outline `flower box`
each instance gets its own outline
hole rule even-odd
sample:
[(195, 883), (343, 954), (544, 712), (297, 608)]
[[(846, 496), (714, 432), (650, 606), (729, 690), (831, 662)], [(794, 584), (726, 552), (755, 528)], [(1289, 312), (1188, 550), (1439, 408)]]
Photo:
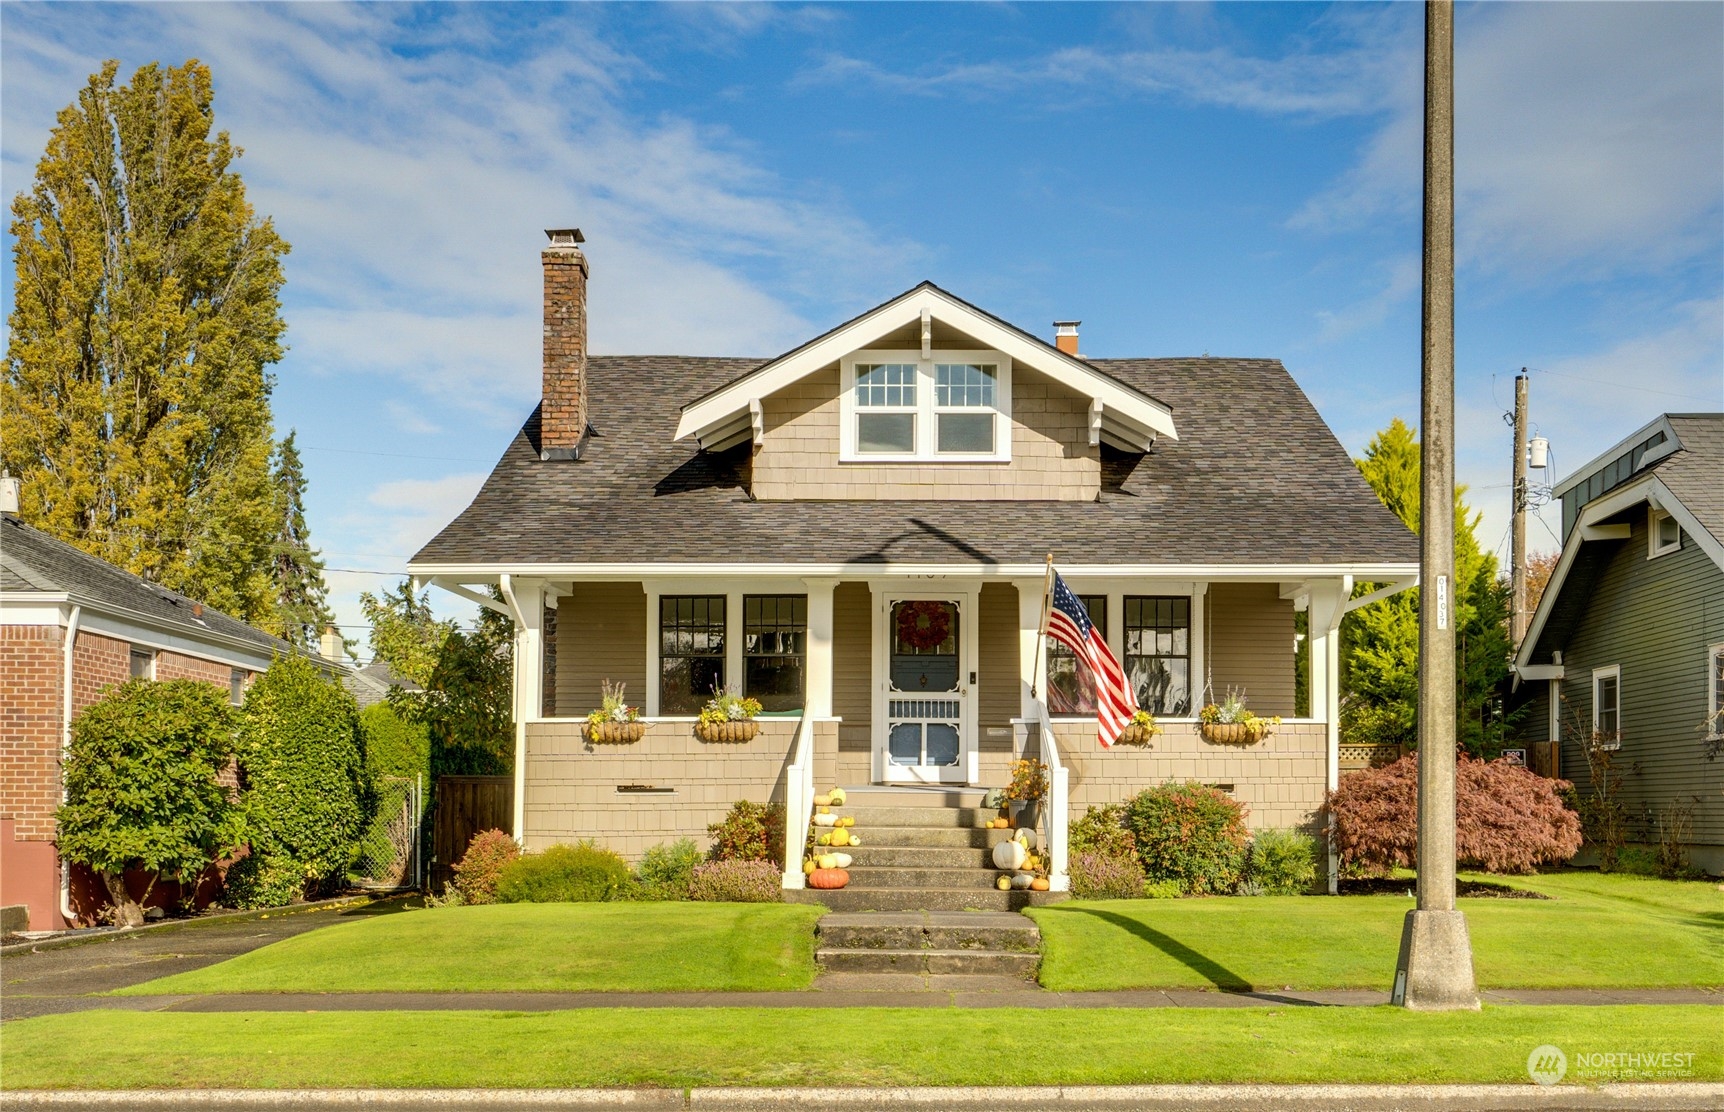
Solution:
[(1121, 732), (1116, 740), (1117, 744), (1137, 746), (1148, 746), (1159, 731), (1153, 727), (1133, 723), (1126, 726)]
[(645, 736), (646, 723), (636, 721), (606, 721), (597, 723), (589, 722), (587, 732), (589, 740), (594, 743), (611, 744), (622, 744), (638, 742)]
[(1202, 723), (1199, 728), (1201, 736), (1208, 742), (1222, 744), (1254, 744), (1261, 741), (1267, 735), (1267, 727), (1256, 727), (1241, 723)]
[(696, 722), (695, 733), (701, 741), (709, 743), (745, 743), (752, 740), (759, 734), (759, 723), (751, 719), (747, 720), (713, 722)]

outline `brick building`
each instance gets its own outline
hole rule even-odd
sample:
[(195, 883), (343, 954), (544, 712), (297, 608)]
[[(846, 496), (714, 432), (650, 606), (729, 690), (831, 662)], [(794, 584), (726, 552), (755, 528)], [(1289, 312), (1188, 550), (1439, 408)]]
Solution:
[[(28, 526), (13, 513), (0, 511), (0, 906), (27, 908), (29, 929), (56, 929), (92, 916), (106, 899), (100, 884), (80, 869), (63, 870), (56, 852), (54, 813), (61, 801), (61, 758), (72, 718), (110, 687), (131, 677), (200, 679), (221, 687), (237, 704), (252, 677), (266, 668), (275, 655), (293, 650), (289, 644), (167, 589), (151, 583)], [(158, 886), (159, 901), (179, 895), (171, 886)]]

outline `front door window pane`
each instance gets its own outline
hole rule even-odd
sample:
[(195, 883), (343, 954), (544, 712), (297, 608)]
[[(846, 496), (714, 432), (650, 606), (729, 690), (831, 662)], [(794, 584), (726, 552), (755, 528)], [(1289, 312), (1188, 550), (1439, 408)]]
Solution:
[(889, 737), (888, 750), (891, 763), (903, 766), (913, 766), (920, 763), (921, 753), (921, 723), (900, 723), (892, 726)]
[(955, 766), (959, 759), (959, 732), (956, 726), (949, 723), (931, 722), (926, 725), (926, 752), (923, 764), (931, 766)]
[(665, 715), (698, 713), (706, 701), (725, 687), (725, 596), (662, 596), (660, 600), (660, 712)]
[(1125, 668), (1140, 707), (1155, 715), (1182, 716), (1191, 712), (1189, 636), (1190, 600), (1186, 596), (1126, 597)]

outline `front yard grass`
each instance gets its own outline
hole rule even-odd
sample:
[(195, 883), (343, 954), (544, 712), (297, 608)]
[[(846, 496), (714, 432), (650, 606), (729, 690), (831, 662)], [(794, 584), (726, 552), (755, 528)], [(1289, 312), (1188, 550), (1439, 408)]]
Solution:
[[(1527, 1082), (1528, 1053), (1546, 1042), (1566, 1051), (1572, 1081), (1617, 1079), (1577, 1077), (1578, 1055), (1636, 1048), (1693, 1055), (1687, 1080), (1724, 1079), (1718, 1032), (1719, 1009), (1705, 1006), (1605, 1006), (1601, 1007), (1492, 1007), (1476, 1013), (1413, 1013), (1394, 1008), (1110, 1009), (598, 1009), (537, 1013), (372, 1012), (231, 1014), (91, 1012), (15, 1021), (0, 1031), (5, 1090), (67, 1088), (207, 1088), (760, 1086), (1049, 1085), (1227, 1082), (1308, 1083)], [(1032, 1030), (1031, 1044), (1058, 1053), (1020, 1052)]]
[[(1081, 991), (1156, 987), (1251, 989), (1387, 988), (1393, 974), (1403, 918), (1413, 901), (1397, 896), (1318, 896), (1069, 902), (1031, 910), (1044, 938), (1040, 982), (1049, 989)], [(1724, 896), (1714, 881), (1677, 882), (1634, 876), (1566, 872), (1524, 877), (1468, 877), (1548, 894), (1552, 899), (1462, 898), (1474, 952), (1476, 978), (1481, 988), (1724, 986)]]
[(823, 909), (801, 905), (680, 903), (520, 904), (424, 909), (337, 924), (284, 940), (206, 968), (162, 978), (126, 989), (119, 994), (284, 992), (671, 991), (779, 990), (807, 988), (815, 973), (813, 925)]

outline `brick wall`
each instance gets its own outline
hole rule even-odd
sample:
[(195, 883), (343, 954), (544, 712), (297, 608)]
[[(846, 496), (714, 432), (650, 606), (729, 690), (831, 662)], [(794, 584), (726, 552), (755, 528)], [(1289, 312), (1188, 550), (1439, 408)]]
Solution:
[(1009, 463), (839, 464), (839, 369), (837, 364), (763, 399), (764, 439), (752, 463), (753, 493), (759, 499), (853, 499), (1094, 500), (1100, 489), (1100, 452), (1088, 444), (1088, 400), (1027, 368), (1014, 366), (1012, 388), (1012, 458)]
[(99, 700), (109, 687), (126, 682), (130, 676), (130, 643), (81, 629), (73, 649), (73, 712), (75, 718), (77, 712)]
[(167, 651), (161, 651), (156, 654), (155, 669), (155, 680), (162, 681), (181, 679), (194, 679), (214, 684), (225, 693), (229, 691), (232, 667), (225, 663), (214, 662)]
[(21, 841), (49, 841), (54, 835), (53, 811), (59, 804), (59, 752), (62, 740), (61, 710), (62, 706), (63, 632), (58, 626), (0, 626), (0, 725), (0, 819), (8, 819), (12, 838)]

